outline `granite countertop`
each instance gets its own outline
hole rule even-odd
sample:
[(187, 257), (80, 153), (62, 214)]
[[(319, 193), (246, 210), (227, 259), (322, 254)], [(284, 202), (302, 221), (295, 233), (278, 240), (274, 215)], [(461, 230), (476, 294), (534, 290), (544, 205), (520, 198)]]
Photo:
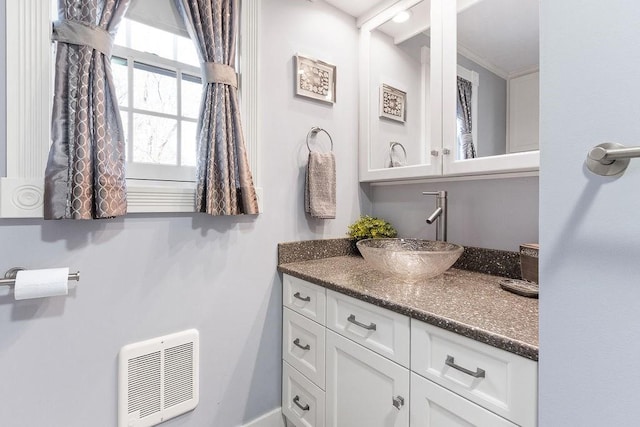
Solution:
[[(434, 325), (487, 344), (533, 360), (538, 360), (538, 300), (515, 295), (502, 289), (499, 284), (503, 277), (457, 268), (453, 268), (435, 278), (411, 283), (372, 270), (361, 256), (353, 254), (351, 244), (342, 242), (348, 239), (330, 239), (326, 244), (335, 246), (329, 249), (316, 242), (311, 247), (300, 242), (279, 245), (280, 255), (279, 271), (336, 291)], [(282, 245), (298, 245), (287, 248), (297, 250), (295, 257), (283, 249)], [(313, 246), (323, 246), (321, 251), (313, 251)], [(306, 255), (300, 255), (301, 250), (307, 251)]]

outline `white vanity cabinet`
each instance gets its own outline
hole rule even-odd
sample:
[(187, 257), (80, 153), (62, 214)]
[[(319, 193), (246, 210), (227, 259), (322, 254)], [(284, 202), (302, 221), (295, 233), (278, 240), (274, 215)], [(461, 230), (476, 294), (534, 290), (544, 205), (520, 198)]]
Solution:
[(409, 427), (409, 370), (348, 339), (328, 330), (327, 334), (326, 427)]
[(470, 427), (537, 426), (537, 363), (533, 361), (391, 311), (285, 274), (283, 280), (283, 375), (282, 410), (291, 425), (299, 427)]

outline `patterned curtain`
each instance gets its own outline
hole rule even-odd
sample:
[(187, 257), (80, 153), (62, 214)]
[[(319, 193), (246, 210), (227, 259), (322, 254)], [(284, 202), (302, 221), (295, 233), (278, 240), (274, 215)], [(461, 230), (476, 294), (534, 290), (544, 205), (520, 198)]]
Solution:
[(204, 81), (203, 95), (198, 124), (197, 137), (196, 211), (216, 215), (258, 214), (258, 208), (255, 190), (247, 157), (241, 124), (237, 85), (237, 77), (234, 69), (240, 7), (239, 0), (175, 0), (199, 53)]
[(467, 159), (476, 158), (477, 156), (472, 135), (473, 120), (472, 115), (472, 83), (458, 76), (457, 80), (458, 92), (457, 107), (458, 137), (458, 159)]
[(110, 65), (111, 47), (119, 24), (124, 15), (130, 0), (58, 0), (59, 21), (54, 24), (53, 40), (58, 41), (55, 68), (54, 102), (52, 116), (52, 142), (45, 174), (44, 219), (86, 219), (109, 218), (126, 214), (126, 199), (124, 133), (118, 108)]

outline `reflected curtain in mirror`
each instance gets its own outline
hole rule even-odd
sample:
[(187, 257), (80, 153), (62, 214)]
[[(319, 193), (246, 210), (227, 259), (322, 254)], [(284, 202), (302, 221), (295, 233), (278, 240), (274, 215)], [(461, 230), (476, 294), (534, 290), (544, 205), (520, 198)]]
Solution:
[(469, 159), (477, 157), (472, 134), (473, 121), (472, 112), (472, 82), (458, 76), (457, 81), (458, 92), (457, 107), (457, 130), (459, 159)]
[(124, 133), (118, 108), (110, 65), (111, 47), (119, 24), (124, 15), (130, 0), (58, 0), (59, 21), (54, 24), (53, 40), (57, 41), (52, 119), (52, 142), (45, 174), (44, 219), (92, 219), (116, 217), (126, 214), (125, 149)]
[(255, 189), (246, 151), (240, 119), (240, 107), (238, 99), (237, 78), (234, 67), (236, 59), (236, 46), (239, 19), (240, 5), (238, 0), (176, 0), (177, 6), (184, 18), (188, 31), (198, 50), (202, 64), (203, 79), (206, 83), (203, 88), (203, 95), (198, 122), (197, 139), (196, 196), (196, 211), (216, 215), (258, 214), (258, 207)]

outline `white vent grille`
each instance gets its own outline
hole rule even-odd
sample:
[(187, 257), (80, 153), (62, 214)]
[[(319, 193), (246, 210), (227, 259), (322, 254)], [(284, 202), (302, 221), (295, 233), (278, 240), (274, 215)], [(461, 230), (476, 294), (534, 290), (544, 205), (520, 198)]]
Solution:
[(199, 363), (199, 336), (196, 329), (182, 332), (128, 345), (121, 349), (119, 359), (119, 427), (143, 427), (155, 425), (195, 408), (199, 399), (198, 381)]
[(160, 392), (161, 376), (161, 352), (158, 351), (153, 353), (133, 358), (128, 360), (128, 396), (127, 401), (129, 414), (139, 411), (140, 417), (145, 417), (161, 410), (161, 396)]
[(165, 400), (164, 407), (168, 408), (189, 400), (193, 398), (193, 344), (192, 342), (164, 350), (165, 358), (165, 368), (164, 391)]

